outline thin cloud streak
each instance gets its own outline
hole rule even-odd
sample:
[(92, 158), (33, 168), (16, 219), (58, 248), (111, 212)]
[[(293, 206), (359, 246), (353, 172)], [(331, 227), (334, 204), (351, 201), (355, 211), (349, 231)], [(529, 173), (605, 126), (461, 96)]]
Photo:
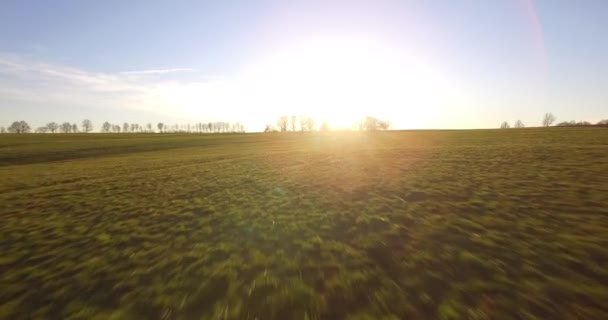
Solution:
[(195, 71), (195, 69), (187, 68), (170, 68), (166, 69), (156, 69), (146, 70), (128, 71), (120, 72), (120, 74), (129, 75), (146, 75), (163, 74), (181, 72), (191, 72)]
[[(178, 68), (159, 70), (146, 70), (130, 72), (106, 73), (91, 72), (67, 66), (50, 64), (0, 54), (0, 102), (16, 101), (29, 105), (44, 106), (49, 110), (66, 106), (77, 107), (84, 106), (97, 109), (102, 114), (115, 114), (121, 110), (134, 110), (158, 116), (205, 121), (238, 121), (237, 117), (247, 118), (231, 97), (239, 96), (239, 88), (223, 85), (230, 80), (222, 76), (197, 75), (185, 77), (179, 73), (195, 69)], [(145, 76), (155, 74), (167, 75), (161, 78)]]

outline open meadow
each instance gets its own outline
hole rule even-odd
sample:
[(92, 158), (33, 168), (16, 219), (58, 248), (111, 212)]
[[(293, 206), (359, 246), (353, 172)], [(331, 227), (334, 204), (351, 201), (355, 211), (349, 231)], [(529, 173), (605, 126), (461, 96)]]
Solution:
[(192, 135), (168, 134), (44, 134), (0, 135), (0, 319), (543, 319), (608, 319), (608, 128), (532, 128), (503, 130), (354, 132)]

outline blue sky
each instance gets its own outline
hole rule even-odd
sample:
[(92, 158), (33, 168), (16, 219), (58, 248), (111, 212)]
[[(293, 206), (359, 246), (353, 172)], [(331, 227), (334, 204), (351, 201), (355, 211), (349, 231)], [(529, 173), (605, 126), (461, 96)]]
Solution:
[(250, 131), (260, 130), (283, 113), (314, 116), (318, 121), (327, 120), (341, 126), (365, 114), (388, 118), (396, 128), (475, 128), (496, 127), (504, 120), (511, 122), (520, 119), (527, 125), (538, 125), (544, 112), (552, 112), (561, 120), (587, 120), (595, 122), (608, 116), (608, 2), (600, 0), (574, 1), (561, 0), (423, 1), (56, 1), (3, 0), (0, 4), (0, 125), (23, 119), (36, 126), (52, 121), (79, 122), (86, 117), (99, 125), (102, 121), (148, 123), (161, 121), (172, 123), (225, 120), (243, 122)]

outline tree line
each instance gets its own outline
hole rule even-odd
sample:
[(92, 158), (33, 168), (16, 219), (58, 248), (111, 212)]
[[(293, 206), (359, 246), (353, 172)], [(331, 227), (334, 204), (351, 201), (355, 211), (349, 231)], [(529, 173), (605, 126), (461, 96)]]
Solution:
[[(608, 119), (603, 119), (605, 120), (601, 120), (595, 124), (587, 121), (579, 121), (577, 122), (573, 120), (561, 122), (554, 125), (559, 127), (582, 126), (608, 126)], [(541, 125), (544, 127), (549, 127), (555, 123), (557, 119), (552, 113), (546, 113), (542, 119)], [(521, 120), (518, 120), (514, 123), (513, 128), (524, 128), (525, 126)], [(506, 121), (503, 121), (500, 126), (501, 129), (506, 129), (511, 128), (510, 124)]]
[[(308, 132), (316, 130), (314, 118), (306, 116), (297, 116), (293, 115), (291, 116), (283, 115), (276, 121), (276, 127), (272, 125), (266, 125), (264, 132), (287, 132), (289, 131), (294, 132), (298, 131), (303, 132)], [(387, 130), (391, 127), (391, 122), (381, 120), (371, 116), (367, 116), (362, 120), (358, 121), (353, 124), (353, 127), (361, 131), (366, 131)], [(331, 128), (328, 122), (324, 121), (319, 126), (318, 131), (329, 131)]]
[[(113, 124), (107, 121), (101, 125), (100, 132), (103, 133), (241, 133), (246, 131), (244, 125), (238, 122), (234, 123), (224, 122), (215, 122), (188, 124), (176, 124), (170, 125), (160, 122), (155, 126), (151, 123), (144, 125), (133, 123)], [(27, 122), (23, 121), (15, 121), (8, 128), (0, 127), (0, 133), (13, 133), (17, 134), (32, 133), (88, 133), (93, 131), (94, 127), (91, 120), (86, 119), (82, 121), (80, 128), (76, 123), (65, 122), (60, 124), (55, 122), (50, 122), (33, 130)]]

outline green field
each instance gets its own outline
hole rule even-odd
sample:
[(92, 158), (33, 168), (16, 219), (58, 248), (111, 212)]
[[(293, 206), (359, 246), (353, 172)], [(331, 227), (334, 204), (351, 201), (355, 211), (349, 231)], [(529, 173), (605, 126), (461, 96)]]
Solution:
[(608, 129), (596, 128), (508, 129), (504, 130), (359, 132), (210, 135), (94, 134), (0, 135), (0, 319), (99, 319), (608, 319)]

